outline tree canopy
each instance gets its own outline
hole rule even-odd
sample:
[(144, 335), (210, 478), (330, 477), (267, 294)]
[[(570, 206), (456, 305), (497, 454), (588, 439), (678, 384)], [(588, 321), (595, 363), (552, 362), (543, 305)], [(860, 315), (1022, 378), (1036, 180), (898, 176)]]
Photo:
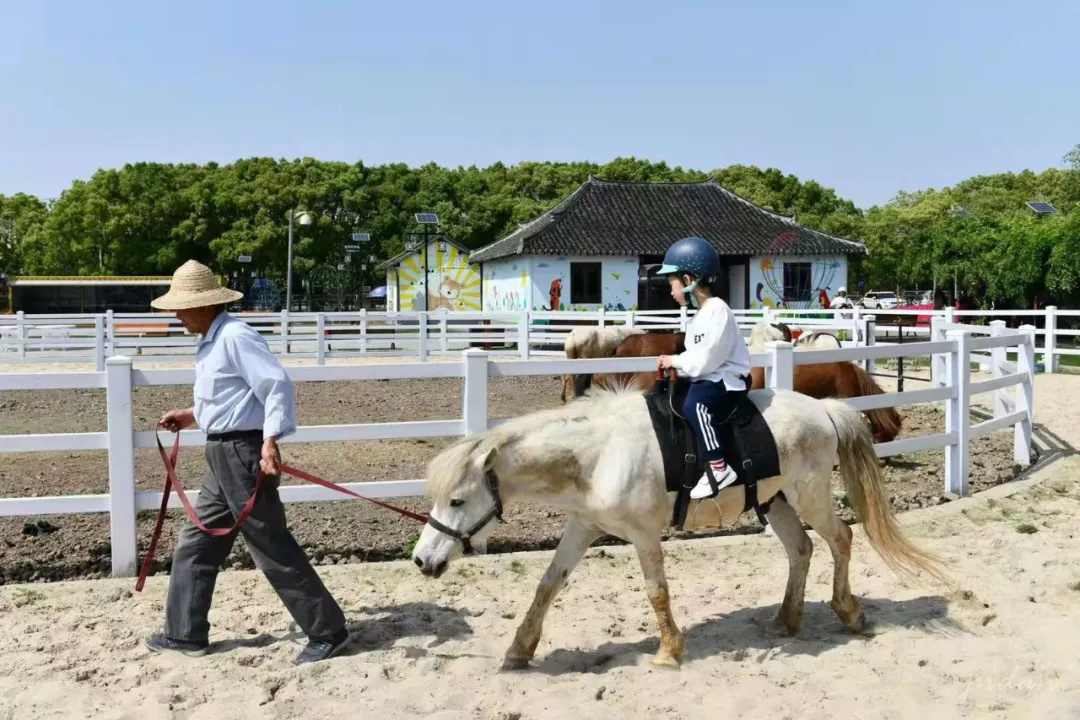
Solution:
[[(930, 288), (934, 280), (951, 287), (953, 277), (978, 300), (1025, 305), (1034, 295), (1076, 297), (1080, 290), (1080, 144), (1063, 158), (1068, 168), (972, 177), (950, 188), (899, 193), (889, 204), (864, 210), (813, 180), (803, 181), (778, 169), (739, 165), (707, 172), (633, 158), (619, 158), (607, 164), (531, 162), (510, 166), (444, 168), (431, 163), (414, 169), (400, 163), (376, 166), (312, 160), (245, 159), (225, 165), (138, 163), (96, 172), (88, 181), (77, 180), (57, 198), (46, 203), (29, 195), (0, 196), (0, 268), (10, 274), (168, 274), (185, 259), (196, 258), (227, 274), (238, 267), (238, 256), (251, 255), (255, 269), (278, 276), (285, 272), (288, 216), (295, 207), (310, 211), (315, 223), (296, 231), (294, 249), (296, 272), (339, 261), (352, 232), (369, 232), (373, 241), (364, 251), (382, 260), (402, 250), (408, 235), (419, 231), (412, 215), (423, 210), (437, 212), (445, 235), (471, 249), (489, 244), (553, 206), (592, 175), (613, 180), (666, 181), (716, 179), (721, 185), (763, 207), (797, 219), (802, 224), (868, 244), (869, 256), (853, 267), (852, 282), (894, 289)], [(1023, 204), (1029, 201), (1050, 201), (1058, 213), (1039, 217)]]

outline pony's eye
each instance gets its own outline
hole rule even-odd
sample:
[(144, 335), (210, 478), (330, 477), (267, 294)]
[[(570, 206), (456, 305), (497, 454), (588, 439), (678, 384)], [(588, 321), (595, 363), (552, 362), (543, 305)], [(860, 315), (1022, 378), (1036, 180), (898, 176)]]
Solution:
[(451, 507), (461, 507), (466, 502), (462, 499), (453, 499), (449, 502)]

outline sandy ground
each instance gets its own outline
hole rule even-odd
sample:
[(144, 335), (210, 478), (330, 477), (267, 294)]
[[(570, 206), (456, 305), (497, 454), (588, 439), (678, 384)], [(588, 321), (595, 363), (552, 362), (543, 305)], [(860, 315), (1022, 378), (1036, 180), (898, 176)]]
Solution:
[(1080, 436), (1076, 378), (1039, 376), (1036, 391), (1040, 443), (1057, 458), (1027, 480), (1000, 486), (978, 496), (902, 515), (911, 537), (946, 560), (956, 586), (904, 585), (889, 572), (857, 531), (851, 577), (873, 627), (865, 635), (846, 635), (827, 604), (831, 588), (829, 552), (816, 538), (803, 631), (795, 638), (777, 636), (768, 626), (783, 592), (786, 564), (777, 539), (760, 535), (671, 542), (664, 546), (676, 620), (688, 631), (688, 657), (679, 671), (652, 669), (647, 659), (657, 646), (655, 624), (634, 555), (623, 547), (592, 549), (551, 611), (533, 668), (521, 673), (499, 673), (500, 660), (551, 553), (491, 556), (462, 560), (441, 580), (429, 581), (404, 562), (320, 568), (323, 576), (346, 610), (356, 640), (345, 656), (300, 670), (288, 664), (303, 642), (260, 574), (244, 571), (222, 574), (211, 619), (216, 652), (203, 659), (150, 655), (141, 638), (159, 628), (167, 577), (152, 578), (144, 594), (132, 594), (130, 579), (0, 587), (0, 718), (264, 718), (335, 717), (528, 719), (533, 718), (954, 718), (1080, 718), (1080, 541), (1074, 536), (1080, 520), (1080, 458), (1069, 457)]

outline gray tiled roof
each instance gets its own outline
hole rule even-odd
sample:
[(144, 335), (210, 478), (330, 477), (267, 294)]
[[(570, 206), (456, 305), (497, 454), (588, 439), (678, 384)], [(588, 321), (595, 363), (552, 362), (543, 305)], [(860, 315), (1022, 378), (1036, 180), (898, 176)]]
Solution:
[(512, 255), (662, 255), (673, 242), (688, 235), (700, 236), (712, 243), (721, 255), (804, 254), (866, 254), (864, 244), (835, 237), (800, 225), (791, 219), (764, 209), (728, 191), (712, 180), (689, 183), (616, 182), (591, 178), (555, 207), (506, 237), (471, 253), (470, 262), (485, 262)]

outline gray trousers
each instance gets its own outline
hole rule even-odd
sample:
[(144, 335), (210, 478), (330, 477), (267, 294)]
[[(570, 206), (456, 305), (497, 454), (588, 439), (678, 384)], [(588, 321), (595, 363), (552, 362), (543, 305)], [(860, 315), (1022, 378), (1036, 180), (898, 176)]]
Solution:
[[(345, 626), (343, 611), (327, 590), (302, 549), (287, 528), (284, 507), (278, 493), (279, 478), (268, 476), (264, 480), (252, 511), (240, 529), (255, 564), (264, 574), (302, 631), (311, 638), (332, 636)], [(208, 535), (187, 521), (179, 536), (173, 557), (166, 609), (165, 634), (173, 639), (199, 642), (207, 640), (209, 630), (208, 615), (219, 570), (231, 551), (236, 534), (218, 537)], [(252, 494), (259, 469), (262, 441), (257, 433), (239, 439), (206, 441), (205, 455), (210, 471), (205, 477), (195, 507), (200, 520), (209, 528), (231, 527)]]

